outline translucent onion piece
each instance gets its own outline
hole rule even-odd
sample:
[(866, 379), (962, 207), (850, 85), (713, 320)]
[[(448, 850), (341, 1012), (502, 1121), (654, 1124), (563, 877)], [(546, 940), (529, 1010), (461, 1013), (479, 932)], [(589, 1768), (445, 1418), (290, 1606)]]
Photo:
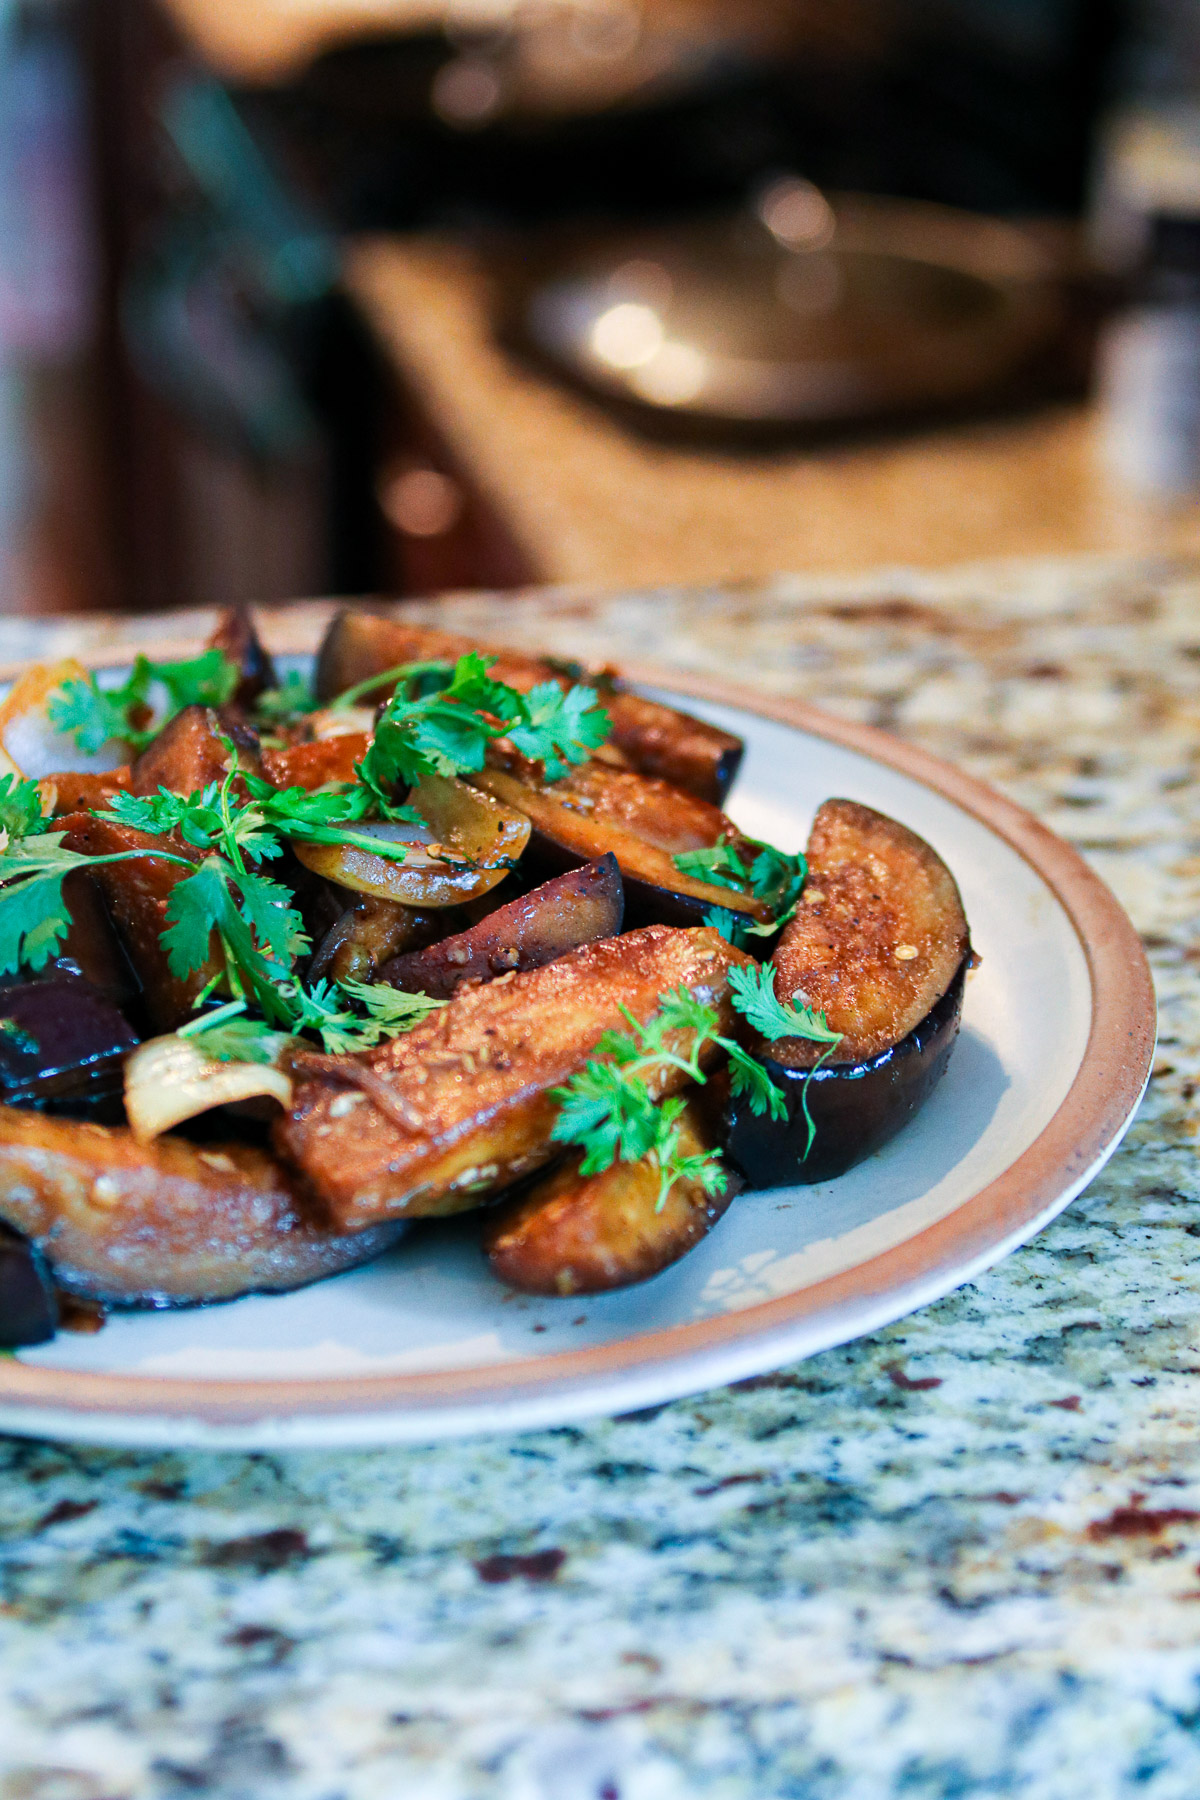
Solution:
[(223, 1104), (263, 1096), (276, 1099), (285, 1109), (291, 1106), (292, 1082), (282, 1071), (269, 1065), (218, 1061), (205, 1055), (198, 1041), (172, 1034), (146, 1041), (125, 1064), (125, 1106), (132, 1132), (144, 1144), (181, 1122)]
[(0, 745), (6, 760), (24, 776), (35, 779), (62, 770), (101, 772), (118, 767), (127, 757), (126, 747), (112, 739), (91, 755), (81, 751), (72, 736), (57, 731), (51, 724), (47, 708), (51, 697), (69, 681), (86, 679), (86, 671), (75, 659), (65, 659), (53, 664), (36, 665), (21, 676), (0, 706)]

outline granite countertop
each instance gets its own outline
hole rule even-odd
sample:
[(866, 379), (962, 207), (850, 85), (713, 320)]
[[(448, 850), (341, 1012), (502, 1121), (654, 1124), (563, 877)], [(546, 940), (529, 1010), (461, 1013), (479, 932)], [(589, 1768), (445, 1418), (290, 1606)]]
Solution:
[[(1138, 1123), (1101, 1178), (1033, 1243), (949, 1298), (871, 1338), (724, 1391), (589, 1426), (422, 1448), (270, 1456), (115, 1452), (11, 1440), (0, 1442), (0, 1794), (7, 1800), (137, 1800), (202, 1793), (234, 1800), (946, 1800), (1193, 1799), (1200, 1791), (1200, 1195), (1193, 1096), (1200, 1073), (1200, 1012), (1192, 976), (1200, 908), (1200, 562), (1070, 561), (824, 581), (789, 579), (719, 592), (453, 600), (413, 611), (536, 646), (653, 657), (758, 683), (897, 730), (993, 781), (1076, 842), (1123, 899), (1147, 939), (1160, 985), (1163, 1030), (1155, 1077)], [(117, 630), (92, 621), (77, 640), (115, 643)]]

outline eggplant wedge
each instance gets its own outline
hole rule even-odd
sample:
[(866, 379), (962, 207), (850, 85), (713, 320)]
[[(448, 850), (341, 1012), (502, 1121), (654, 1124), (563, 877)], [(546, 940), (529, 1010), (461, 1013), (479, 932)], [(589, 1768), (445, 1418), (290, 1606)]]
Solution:
[[(624, 1009), (643, 1022), (655, 1012), (660, 994), (683, 983), (700, 1001), (717, 1008), (725, 1032), (732, 1027), (727, 970), (747, 959), (710, 928), (684, 931), (658, 926), (586, 946), (540, 968), (461, 989), (447, 1005), (409, 1033), (356, 1058), (296, 1057), (295, 1104), (274, 1127), (275, 1147), (326, 1201), (339, 1228), (352, 1229), (392, 1217), (440, 1216), (467, 1209), (544, 1165), (557, 1152), (550, 1135), (559, 1109), (550, 1092), (582, 1067), (605, 1031), (628, 1029)], [(668, 1068), (655, 1090), (656, 1098), (679, 1087), (683, 1076)], [(690, 1034), (682, 1033), (682, 1051), (690, 1051)]]
[[(188, 1017), (199, 994), (222, 967), (214, 951), (201, 967), (184, 978), (172, 974), (161, 940), (170, 892), (189, 871), (152, 853), (126, 862), (102, 865), (91, 872), (102, 893), (118, 935), (141, 984), (146, 1015), (156, 1031), (170, 1031)], [(176, 836), (154, 837), (127, 825), (76, 813), (59, 822), (67, 848), (96, 855), (141, 851), (160, 852), (164, 849), (197, 864), (201, 855)]]
[(405, 952), (413, 953), (445, 932), (447, 919), (457, 924), (460, 916), (457, 910), (421, 910), (375, 896), (359, 895), (319, 940), (308, 968), (309, 982), (323, 977), (339, 981), (352, 980), (369, 983), (382, 979), (381, 968)]
[[(611, 722), (609, 746), (634, 769), (665, 780), (712, 803), (724, 802), (745, 750), (741, 739), (686, 713), (626, 691), (610, 671), (537, 658), (506, 650), (497, 650), (456, 634), (407, 624), (372, 613), (345, 610), (332, 620), (318, 657), (315, 684), (318, 697), (327, 701), (374, 676), (409, 661), (440, 660), (451, 662), (472, 649), (496, 656), (492, 676), (524, 692), (541, 682), (556, 681), (564, 687), (578, 681), (599, 688)], [(382, 681), (374, 697), (383, 698), (390, 684)]]
[(238, 1142), (200, 1147), (170, 1136), (143, 1147), (129, 1132), (0, 1107), (0, 1217), (45, 1257), (59, 1289), (115, 1307), (167, 1307), (227, 1300), (249, 1292), (290, 1290), (361, 1264), (391, 1246), (403, 1228), (390, 1223), (348, 1236), (331, 1229), (323, 1212), (265, 1152)]
[(658, 780), (592, 761), (553, 784), (538, 783), (525, 759), (512, 758), (507, 767), (491, 766), (471, 777), (472, 782), (530, 819), (533, 829), (528, 856), (530, 866), (547, 877), (610, 853), (616, 856), (624, 884), (627, 922), (636, 926), (649, 923), (700, 924), (710, 908), (724, 908), (764, 922), (771, 913), (761, 899), (682, 874), (675, 865), (675, 855), (728, 842), (743, 850), (747, 843), (731, 820), (717, 807)]
[(249, 709), (263, 692), (278, 686), (278, 678), (272, 659), (261, 641), (252, 614), (246, 606), (238, 606), (224, 611), (207, 643), (207, 648), (220, 650), (239, 669), (239, 681), (231, 697), (236, 706)]
[(362, 760), (370, 744), (367, 733), (355, 732), (297, 744), (280, 749), (266, 749), (262, 755), (262, 771), (265, 778), (281, 789), (299, 787), (311, 792), (329, 783), (354, 782), (357, 763)]
[[(576, 1155), (514, 1198), (484, 1213), (482, 1243), (493, 1272), (510, 1286), (531, 1293), (566, 1296), (606, 1291), (645, 1281), (682, 1257), (712, 1229), (743, 1184), (728, 1168), (722, 1194), (710, 1196), (697, 1180), (681, 1178), (672, 1184), (661, 1210), (657, 1210), (659, 1179), (657, 1169), (647, 1162), (617, 1163), (602, 1173), (584, 1177), (579, 1171), (580, 1156)], [(690, 1155), (712, 1149), (714, 1138), (694, 1100), (681, 1115), (681, 1151)]]
[[(140, 796), (152, 796), (162, 789), (185, 797), (223, 780), (230, 766), (230, 726), (210, 708), (198, 704), (185, 707), (171, 719), (133, 763), (130, 776), (130, 792)], [(237, 745), (241, 766), (258, 773), (258, 759), (250, 734), (239, 731)]]
[(566, 873), (497, 909), (467, 930), (417, 951), (395, 957), (380, 970), (380, 979), (402, 990), (448, 999), (466, 982), (489, 981), (504, 973), (538, 968), (579, 947), (620, 933), (624, 909), (622, 878), (614, 856), (610, 854), (582, 868)]
[[(809, 1039), (756, 1040), (754, 1049), (790, 1100), (787, 1120), (755, 1119), (743, 1099), (730, 1102), (727, 1143), (730, 1154), (754, 1187), (828, 1179), (843, 1172), (886, 1142), (914, 1115), (944, 1071), (959, 1027), (965, 971), (971, 955), (967, 923), (955, 880), (931, 846), (903, 825), (859, 803), (837, 799), (819, 808), (809, 842), (808, 880), (796, 915), (785, 929), (773, 959), (776, 995), (814, 1007), (842, 1037), (830, 1055)], [(810, 1150), (809, 1115), (815, 1129)]]
[(6, 1226), (0, 1223), (0, 1349), (9, 1350), (49, 1342), (55, 1335), (59, 1317), (57, 1298), (47, 1263), (33, 1245)]

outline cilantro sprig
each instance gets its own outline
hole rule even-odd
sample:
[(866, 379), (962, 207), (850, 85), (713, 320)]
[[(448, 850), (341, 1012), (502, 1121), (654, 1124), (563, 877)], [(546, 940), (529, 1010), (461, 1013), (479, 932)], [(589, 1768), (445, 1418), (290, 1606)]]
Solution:
[[(607, 737), (611, 724), (593, 689), (576, 685), (565, 691), (555, 682), (540, 683), (525, 694), (489, 676), (495, 658), (469, 652), (453, 663), (417, 661), (386, 673), (397, 678), (395, 690), (377, 724), (373, 740), (357, 770), (362, 782), (382, 804), (390, 803), (398, 789), (411, 786), (430, 775), (452, 776), (480, 771), (490, 742), (506, 736), (522, 755), (543, 764), (546, 781), (560, 780), (572, 765), (582, 764)], [(339, 697), (344, 705), (359, 695), (366, 684)], [(381, 678), (375, 675), (369, 685), (377, 688)]]
[(152, 854), (190, 869), (190, 860), (167, 851), (129, 851), (98, 856), (79, 853), (64, 846), (64, 831), (49, 831), (37, 783), (8, 775), (0, 779), (0, 974), (15, 974), (22, 966), (38, 972), (56, 954), (71, 925), (70, 913), (63, 896), (63, 880), (74, 871)]
[(710, 848), (676, 854), (673, 860), (680, 872), (714, 885), (744, 893), (764, 901), (772, 916), (766, 922), (754, 922), (725, 908), (711, 908), (704, 921), (716, 928), (737, 948), (745, 948), (750, 937), (771, 937), (793, 916), (807, 876), (807, 864), (803, 854), (788, 854), (757, 840), (746, 840), (756, 852), (749, 861), (734, 844), (725, 840)]
[(371, 984), (349, 981), (333, 984), (320, 980), (308, 991), (294, 981), (282, 984), (281, 997), (289, 1013), (286, 1030), (245, 1015), (246, 1001), (238, 1000), (197, 1016), (179, 1029), (178, 1035), (198, 1039), (206, 1053), (215, 1060), (275, 1063), (286, 1048), (308, 1032), (319, 1036), (327, 1054), (352, 1055), (376, 1046), (382, 1040), (406, 1033), (448, 1002), (422, 994), (408, 994), (383, 983)]
[[(125, 682), (103, 687), (93, 673), (67, 681), (48, 701), (48, 718), (56, 729), (74, 738), (79, 748), (91, 755), (112, 739), (123, 741), (138, 753), (148, 745), (171, 717), (192, 703), (220, 707), (229, 702), (240, 678), (237, 665), (220, 650), (213, 648), (193, 658), (156, 663), (139, 654)], [(166, 690), (167, 702), (163, 714), (151, 721), (151, 695), (156, 683)]]
[[(658, 1103), (650, 1084), (672, 1068), (700, 1086), (707, 1080), (701, 1061), (711, 1045), (721, 1048), (728, 1058), (733, 1092), (746, 1095), (753, 1112), (783, 1119), (787, 1102), (765, 1069), (734, 1040), (721, 1033), (718, 1012), (698, 1000), (682, 985), (659, 996), (658, 1010), (643, 1026), (627, 1008), (621, 1008), (630, 1032), (607, 1031), (597, 1043), (596, 1053), (570, 1081), (550, 1093), (560, 1109), (551, 1135), (556, 1141), (578, 1145), (585, 1151), (580, 1166), (583, 1175), (601, 1173), (617, 1162), (651, 1161), (660, 1177), (656, 1211), (661, 1211), (673, 1184), (681, 1178), (697, 1179), (710, 1196), (724, 1192), (727, 1182), (718, 1150), (688, 1156), (682, 1153), (680, 1118), (686, 1103), (679, 1095)], [(691, 1033), (691, 1050), (685, 1055), (671, 1041), (674, 1033)]]

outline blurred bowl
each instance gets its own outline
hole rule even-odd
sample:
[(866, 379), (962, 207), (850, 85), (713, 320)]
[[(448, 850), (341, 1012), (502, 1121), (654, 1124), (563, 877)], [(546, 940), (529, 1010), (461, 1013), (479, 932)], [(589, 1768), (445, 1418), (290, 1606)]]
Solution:
[(1064, 309), (1055, 264), (1036, 239), (1002, 222), (937, 207), (850, 195), (827, 202), (810, 184), (788, 178), (767, 188), (754, 211), (655, 228), (547, 235), (503, 267), (500, 327), (507, 338), (599, 396), (652, 414), (717, 424), (826, 425), (950, 407), (997, 395), (1062, 326)]

